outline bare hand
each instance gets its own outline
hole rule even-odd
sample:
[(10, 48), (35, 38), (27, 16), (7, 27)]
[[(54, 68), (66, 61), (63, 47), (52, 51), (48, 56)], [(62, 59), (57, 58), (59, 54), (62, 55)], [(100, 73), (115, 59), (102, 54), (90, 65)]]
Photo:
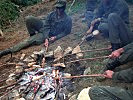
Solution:
[(91, 22), (92, 27), (93, 26), (102, 19), (100, 18), (98, 18), (94, 20)]
[(112, 78), (112, 77), (114, 73), (113, 71), (109, 70), (107, 70), (107, 72), (106, 70), (104, 74), (106, 78)]
[(45, 39), (44, 47), (45, 46), (47, 48), (49, 44), (48, 39)]
[(56, 38), (56, 36), (54, 36), (48, 39), (51, 41), (54, 41)]
[(116, 50), (111, 53), (112, 54), (108, 56), (111, 58), (117, 58), (122, 54), (120, 53), (124, 52), (123, 48), (119, 48), (121, 49)]

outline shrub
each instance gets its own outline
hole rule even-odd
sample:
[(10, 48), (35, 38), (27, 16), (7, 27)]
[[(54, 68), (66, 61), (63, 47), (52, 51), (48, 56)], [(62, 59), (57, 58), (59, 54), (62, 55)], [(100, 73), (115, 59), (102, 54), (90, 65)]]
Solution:
[(15, 3), (17, 5), (22, 6), (26, 6), (35, 4), (43, 0), (11, 0), (11, 2)]
[(19, 10), (16, 5), (8, 0), (0, 0), (0, 27), (2, 27), (9, 24), (9, 22), (16, 19), (19, 15)]

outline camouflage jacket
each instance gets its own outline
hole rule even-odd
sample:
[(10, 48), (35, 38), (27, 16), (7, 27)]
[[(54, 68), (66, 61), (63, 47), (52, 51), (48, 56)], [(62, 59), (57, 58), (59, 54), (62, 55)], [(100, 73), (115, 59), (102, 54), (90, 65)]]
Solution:
[(101, 0), (101, 2), (97, 10), (95, 18), (100, 18), (98, 17), (107, 19), (109, 15), (109, 14), (114, 13), (118, 14), (123, 20), (126, 24), (129, 24), (129, 9), (127, 4), (125, 0), (111, 0), (110, 4), (106, 5), (104, 1), (105, 0)]
[(44, 23), (44, 27), (43, 30), (44, 34), (48, 33), (47, 36), (47, 38), (49, 38), (53, 36), (56, 36), (56, 39), (62, 38), (64, 36), (68, 35), (71, 31), (72, 25), (72, 21), (71, 17), (69, 17), (65, 12), (64, 15), (62, 18), (58, 18), (56, 11), (54, 11), (48, 15), (46, 19), (45, 18), (45, 17), (42, 19)]

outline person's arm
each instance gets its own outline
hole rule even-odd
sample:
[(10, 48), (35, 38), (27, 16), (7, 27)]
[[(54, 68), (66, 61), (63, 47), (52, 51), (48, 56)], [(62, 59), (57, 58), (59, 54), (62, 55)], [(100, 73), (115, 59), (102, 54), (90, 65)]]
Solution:
[(130, 83), (133, 82), (133, 68), (132, 68), (118, 72), (115, 72), (112, 77), (113, 80), (117, 81), (126, 82)]
[(56, 40), (57, 40), (67, 35), (71, 32), (72, 26), (72, 20), (69, 16), (68, 20), (66, 20), (66, 21), (63, 26), (65, 26), (63, 28), (65, 29), (63, 31), (56, 36)]
[(131, 69), (123, 70), (118, 72), (114, 72), (110, 70), (105, 71), (104, 75), (105, 75), (106, 78), (109, 78), (114, 80), (115, 81), (124, 82), (128, 82), (129, 83), (133, 82), (133, 68), (129, 68)]
[(40, 31), (44, 36), (45, 34), (44, 46), (48, 47), (49, 43), (48, 39), (49, 41), (49, 33), (51, 26), (50, 22), (51, 24), (51, 17), (53, 13), (53, 12), (49, 14), (48, 15), (48, 16), (43, 18), (43, 20), (42, 20), (44, 23), (43, 27)]
[(46, 36), (45, 37), (47, 40), (49, 37), (49, 33), (51, 25), (50, 26), (52, 13), (50, 13), (50, 15), (49, 13), (47, 17), (43, 17), (42, 20), (44, 24), (43, 23), (43, 27), (38, 31), (41, 33)]
[(109, 56), (111, 58), (118, 58), (124, 51), (124, 49), (122, 48), (120, 48), (112, 52)]
[(123, 47), (123, 50), (126, 51), (130, 49), (132, 49), (133, 51), (133, 42)]
[(114, 51), (108, 56), (111, 58), (118, 58), (122, 53), (128, 51), (126, 50), (132, 49), (133, 51), (133, 42), (125, 46)]

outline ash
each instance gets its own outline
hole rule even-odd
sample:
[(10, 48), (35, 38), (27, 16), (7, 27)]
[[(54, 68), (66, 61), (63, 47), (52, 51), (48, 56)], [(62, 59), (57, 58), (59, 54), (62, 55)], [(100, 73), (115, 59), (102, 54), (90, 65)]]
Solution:
[[(25, 99), (26, 100), (56, 100), (54, 99), (61, 100), (66, 100), (67, 98), (67, 93), (73, 91), (72, 86), (73, 88), (73, 85), (70, 79), (64, 79), (60, 78), (63, 77), (65, 73), (61, 72), (58, 71), (60, 70), (55, 70), (55, 67), (46, 67), (44, 68), (37, 68), (36, 70), (28, 72), (23, 73), (22, 77), (18, 80), (22, 80), (23, 81), (19, 83), (20, 87), (19, 88), (11, 92), (9, 98), (11, 100), (18, 97), (18, 96)], [(55, 77), (60, 77), (57, 79), (55, 79)], [(15, 93), (13, 92), (15, 91)]]

